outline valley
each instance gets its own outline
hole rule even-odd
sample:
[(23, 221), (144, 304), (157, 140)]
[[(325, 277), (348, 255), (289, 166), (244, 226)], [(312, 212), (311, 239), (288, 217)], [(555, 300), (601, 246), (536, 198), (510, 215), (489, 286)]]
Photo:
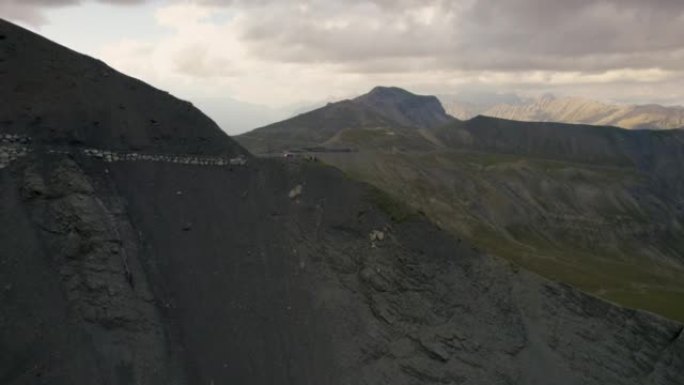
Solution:
[[(576, 286), (590, 293), (627, 306), (648, 310), (679, 320), (684, 320), (684, 258), (684, 237), (681, 230), (684, 198), (678, 163), (682, 156), (684, 135), (681, 131), (632, 133), (614, 128), (537, 123), (530, 124), (482, 117), (468, 121), (422, 127), (412, 127), (388, 121), (388, 115), (377, 109), (363, 112), (380, 116), (357, 126), (352, 118), (347, 126), (307, 144), (333, 148), (350, 148), (350, 152), (320, 152), (315, 154), (319, 159), (342, 170), (352, 178), (370, 183), (388, 192), (397, 199), (424, 213), (442, 227), (486, 252), (503, 257), (548, 278)], [(303, 139), (307, 129), (319, 135), (330, 127), (327, 118), (337, 110), (333, 105), (238, 137), (239, 141), (256, 154), (265, 152), (264, 142), (276, 149), (297, 149), (297, 143), (286, 140), (290, 125), (296, 125)], [(421, 109), (421, 101), (402, 94)], [(431, 106), (428, 111), (440, 113), (438, 108)]]

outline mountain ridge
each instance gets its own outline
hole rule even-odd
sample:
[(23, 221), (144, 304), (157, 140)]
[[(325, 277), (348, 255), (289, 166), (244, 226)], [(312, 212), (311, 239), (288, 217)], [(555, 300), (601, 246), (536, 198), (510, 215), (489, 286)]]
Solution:
[(452, 120), (446, 112), (437, 97), (429, 95), (417, 95), (403, 89), (396, 87), (391, 87), (377, 86), (366, 94), (357, 97), (353, 99), (354, 101), (370, 107), (380, 114), (389, 118), (403, 125), (421, 128), (434, 128), (451, 122)]
[(534, 98), (522, 98), (512, 103), (470, 103), (446, 96), (442, 97), (442, 101), (447, 107), (448, 112), (458, 118), (466, 120), (471, 118), (476, 114), (513, 120), (526, 121), (558, 122), (607, 126), (616, 126), (629, 129), (672, 129), (684, 127), (684, 107), (675, 106), (669, 107), (653, 104), (640, 105), (618, 104), (611, 104), (585, 98), (568, 96), (564, 97), (556, 97), (550, 94)]
[[(366, 136), (385, 137), (387, 146), (391, 146), (399, 137), (409, 139), (403, 143), (410, 143), (410, 147), (424, 147), (429, 145), (419, 130), (435, 128), (456, 121), (444, 111), (437, 97), (417, 95), (396, 87), (384, 87), (380, 86), (357, 98), (330, 103), (325, 106), (303, 113), (279, 123), (268, 125), (239, 135), (244, 144), (249, 142), (253, 149), (259, 148), (258, 152), (278, 152), (291, 147), (296, 142), (300, 148), (317, 147), (336, 149), (350, 149), (346, 139), (361, 144)], [(255, 132), (269, 133), (269, 141), (263, 141)]]
[[(191, 103), (174, 98), (166, 92), (150, 87), (141, 81), (119, 73), (100, 61), (93, 59), (64, 47), (58, 51), (52, 48), (53, 43), (28, 30), (22, 30), (22, 34), (10, 33), (10, 24), (2, 20), (2, 39), (0, 70), (4, 75), (4, 83), (0, 91), (0, 98), (14, 102), (0, 104), (0, 131), (31, 136), (34, 144), (77, 145), (116, 149), (153, 150), (160, 152), (201, 152), (216, 154), (227, 151), (234, 155), (247, 153), (236, 143), (228, 139), (216, 124), (205, 115), (197, 112)], [(212, 127), (200, 133), (193, 129), (199, 126)], [(69, 80), (75, 76), (80, 76), (86, 81), (76, 82)], [(172, 103), (175, 107), (171, 109), (164, 109), (164, 103)], [(70, 115), (61, 111), (77, 111)], [(21, 114), (14, 113), (17, 108), (21, 109)], [(48, 101), (46, 96), (55, 97)]]
[[(0, 140), (0, 156), (25, 145), (27, 152), (10, 158), (0, 172), (0, 283), (0, 382), (8, 384), (105, 385), (264, 384), (436, 383), (621, 384), (681, 384), (684, 367), (684, 338), (681, 324), (649, 313), (625, 309), (542, 278), (475, 250), (369, 185), (351, 180), (340, 171), (313, 161), (262, 159), (251, 156), (225, 134), (209, 143), (218, 127), (195, 108), (180, 108), (179, 101), (141, 84), (138, 92), (148, 96), (161, 125), (149, 127), (149, 110), (134, 108), (129, 115), (104, 108), (99, 102), (117, 100), (109, 88), (91, 87), (89, 76), (59, 67), (46, 78), (27, 58), (43, 63), (54, 57), (69, 56), (77, 67), (99, 66), (86, 56), (75, 57), (47, 40), (39, 41), (20, 28), (0, 20), (1, 85), (12, 83), (24, 93), (3, 106), (3, 118), (24, 123), (25, 100), (44, 106), (59, 98), (60, 110), (40, 109), (43, 124), (26, 128), (15, 122)], [(114, 91), (127, 84), (127, 78), (109, 74)], [(83, 96), (55, 86), (66, 83), (90, 92)], [(102, 122), (99, 130), (78, 128), (94, 119)], [(218, 164), (209, 161), (234, 156), (242, 162)]]
[[(651, 310), (684, 321), (678, 305), (684, 298), (684, 287), (679, 283), (684, 277), (684, 240), (679, 234), (684, 218), (680, 201), (684, 195), (684, 177), (680, 165), (684, 160), (684, 130), (627, 130), (616, 127), (544, 122), (525, 122), (480, 116), (429, 129), (399, 127), (397, 123), (378, 129), (348, 125), (336, 139), (336, 146), (351, 149), (346, 153), (330, 153), (320, 144), (315, 156), (357, 178), (389, 192), (398, 200), (406, 202), (458, 236), (462, 236), (487, 251), (507, 258), (544, 276), (578, 286), (594, 294), (634, 307)], [(278, 138), (259, 129), (236, 138), (255, 154), (263, 153), (263, 142), (278, 143)], [(303, 149), (295, 140), (281, 143), (284, 151)], [(281, 135), (286, 138), (289, 121), (272, 125), (283, 128)], [(329, 122), (321, 118), (313, 126), (324, 129)]]

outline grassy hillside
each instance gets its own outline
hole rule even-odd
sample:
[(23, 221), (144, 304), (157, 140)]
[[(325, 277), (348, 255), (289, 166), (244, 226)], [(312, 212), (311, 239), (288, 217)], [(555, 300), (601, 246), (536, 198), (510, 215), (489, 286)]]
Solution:
[[(591, 293), (630, 307), (649, 310), (674, 319), (684, 320), (684, 234), (682, 227), (684, 192), (680, 165), (683, 157), (682, 132), (625, 131), (617, 128), (545, 123), (525, 123), (482, 117), (427, 129), (407, 127), (384, 119), (381, 127), (353, 124), (360, 119), (351, 116), (344, 127), (337, 126), (319, 145), (354, 149), (346, 153), (320, 152), (316, 154), (321, 160), (342, 169), (351, 177), (374, 185), (429, 217), (441, 226), (485, 251), (502, 257), (546, 277), (573, 285)], [(290, 120), (257, 130), (237, 139), (249, 149), (260, 154), (264, 148), (252, 145), (255, 140), (281, 143), (284, 148), (298, 148), (298, 142), (286, 133), (294, 127), (298, 135), (306, 135), (307, 129), (296, 121)], [(306, 126), (321, 132), (331, 127), (327, 119), (335, 111), (325, 108), (314, 117), (310, 115)], [(344, 121), (344, 115), (335, 115), (333, 122)]]
[(523, 158), (518, 156), (444, 150), (427, 153), (362, 152), (355, 154), (320, 154), (323, 160), (347, 172), (351, 177), (371, 183), (426, 214), (441, 226), (485, 251), (506, 258), (523, 267), (555, 280), (571, 284), (591, 293), (630, 307), (648, 310), (675, 319), (684, 320), (684, 268), (677, 257), (684, 246), (684, 235), (650, 219), (655, 215), (668, 216), (665, 212), (658, 213), (658, 207), (666, 205), (656, 196), (630, 193), (642, 187), (645, 180), (631, 167), (605, 167), (565, 162)]

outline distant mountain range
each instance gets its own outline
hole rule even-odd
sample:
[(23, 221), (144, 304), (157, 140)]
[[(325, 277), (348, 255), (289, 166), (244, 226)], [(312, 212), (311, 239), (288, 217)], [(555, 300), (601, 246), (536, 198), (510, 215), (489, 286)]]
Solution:
[(447, 112), (458, 119), (466, 120), (478, 115), (482, 115), (520, 121), (557, 122), (569, 123), (614, 126), (631, 129), (668, 129), (684, 127), (684, 107), (668, 107), (654, 104), (644, 105), (633, 105), (611, 104), (589, 99), (574, 97), (558, 97), (548, 94), (534, 98), (524, 98), (508, 95), (504, 98), (469, 100), (469, 98), (450, 95), (439, 96)]
[(684, 205), (684, 171), (684, 130), (626, 130), (613, 127), (550, 123), (528, 123), (481, 116), (463, 122), (450, 117), (434, 97), (415, 95), (397, 88), (377, 87), (365, 95), (326, 106), (236, 137), (239, 142), (256, 154), (284, 151), (308, 151), (351, 176), (377, 186), (422, 212), (449, 231), (486, 251), (503, 257), (547, 277), (572, 284), (597, 295), (630, 306), (649, 310), (684, 321), (684, 258)]

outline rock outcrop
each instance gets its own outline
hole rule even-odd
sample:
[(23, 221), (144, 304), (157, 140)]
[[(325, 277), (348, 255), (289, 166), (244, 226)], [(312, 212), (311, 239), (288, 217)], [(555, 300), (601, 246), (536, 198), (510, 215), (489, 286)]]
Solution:
[(445, 125), (454, 121), (454, 119), (446, 113), (441, 103), (435, 96), (427, 95), (417, 95), (397, 87), (376, 87), (368, 93), (355, 98), (354, 101), (370, 108), (379, 114), (388, 118), (399, 124), (410, 127), (425, 128), (433, 128)]

